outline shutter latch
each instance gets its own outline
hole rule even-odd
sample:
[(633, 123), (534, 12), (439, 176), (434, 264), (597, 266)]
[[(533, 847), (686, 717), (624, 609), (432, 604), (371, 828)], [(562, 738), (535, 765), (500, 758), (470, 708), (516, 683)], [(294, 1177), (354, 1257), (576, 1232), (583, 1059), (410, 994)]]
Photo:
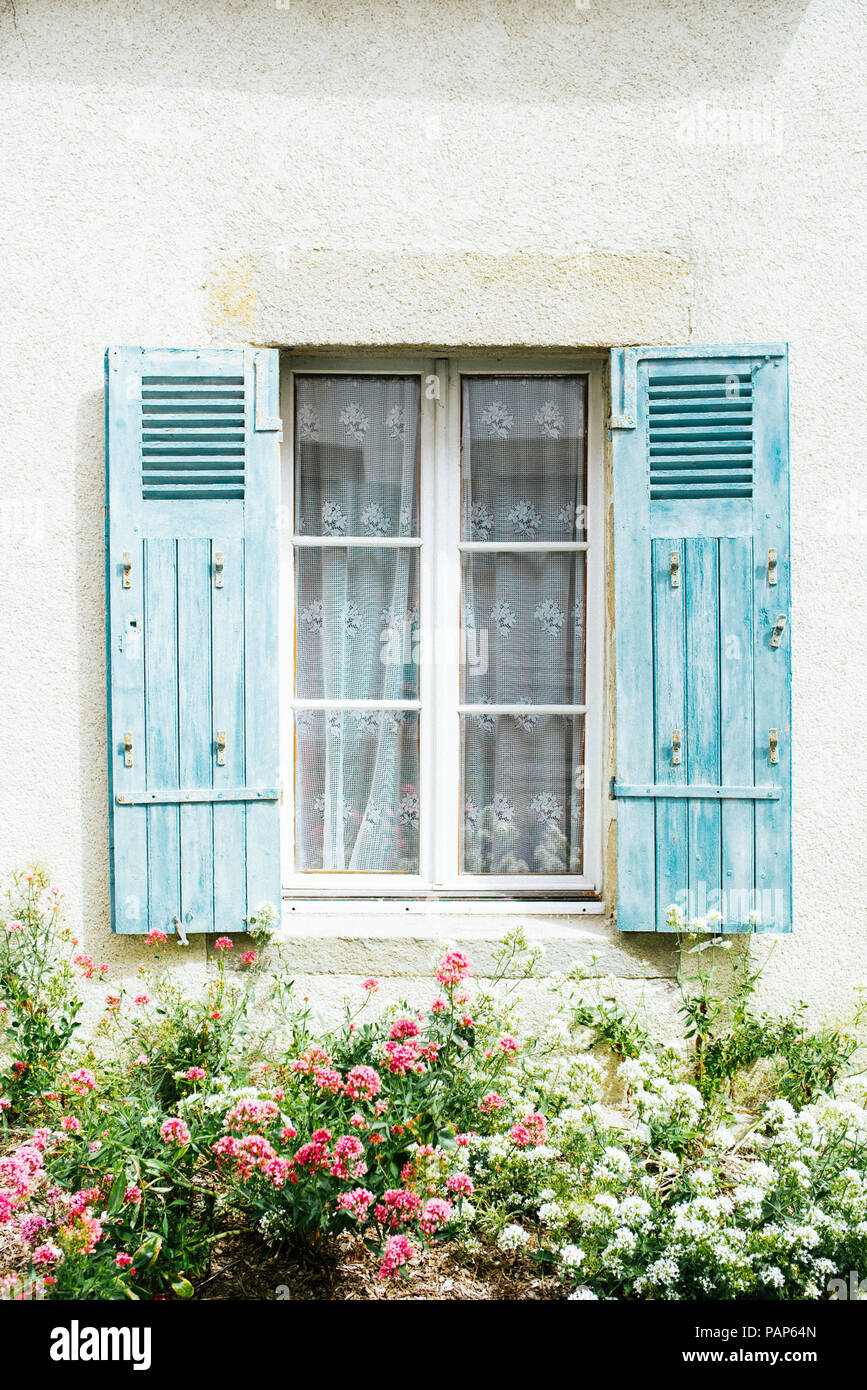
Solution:
[(213, 564), (214, 568), (214, 587), (221, 590), (224, 586), (223, 571), (224, 573), (224, 560), (222, 552), (215, 552)]
[(217, 732), (216, 743), (216, 764), (219, 766), (226, 766), (226, 758), (227, 737), (225, 729)]
[(778, 581), (777, 572), (777, 551), (775, 547), (771, 547), (768, 552), (767, 581), (769, 586), (776, 586)]
[(779, 764), (779, 759), (778, 734), (777, 729), (771, 728), (769, 731), (769, 762), (772, 764)]
[(679, 556), (677, 551), (672, 550), (670, 553), (670, 584), (672, 589), (680, 587), (680, 573)]
[(128, 768), (132, 768), (134, 764), (133, 755), (133, 737), (131, 732), (127, 731), (123, 736), (124, 767)]
[(130, 552), (123, 552), (122, 559), (122, 589), (128, 589), (131, 587), (132, 561)]
[(672, 766), (677, 766), (681, 764), (681, 751), (682, 745), (681, 732), (678, 730), (673, 730), (671, 738), (671, 762)]
[(786, 626), (786, 616), (782, 614), (777, 617), (770, 641), (771, 648), (779, 648), (781, 643), (781, 639)]

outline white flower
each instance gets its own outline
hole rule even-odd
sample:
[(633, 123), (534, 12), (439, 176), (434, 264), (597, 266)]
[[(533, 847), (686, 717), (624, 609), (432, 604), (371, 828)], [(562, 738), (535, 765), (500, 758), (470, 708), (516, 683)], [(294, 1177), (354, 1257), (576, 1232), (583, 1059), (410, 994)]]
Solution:
[(568, 1301), (598, 1301), (598, 1296), (585, 1286), (581, 1286), (568, 1295)]
[(556, 601), (551, 599), (547, 599), (535, 607), (534, 616), (545, 631), (551, 635), (557, 635), (563, 627), (565, 616)]
[(583, 1250), (573, 1244), (570, 1244), (563, 1247), (560, 1252), (560, 1260), (562, 1265), (568, 1270), (577, 1270), (586, 1258)]
[(498, 400), (491, 403), (481, 416), (481, 423), (488, 428), (489, 435), (493, 437), (506, 438), (514, 425), (514, 419), (503, 402)]
[(507, 519), (511, 523), (515, 535), (523, 539), (534, 540), (536, 532), (542, 523), (542, 516), (531, 503), (521, 499), (509, 512)]
[(492, 805), (492, 813), (496, 828), (502, 830), (508, 828), (514, 819), (515, 809), (511, 802), (503, 794), (499, 794), (494, 797)]
[(402, 798), (399, 804), (399, 822), (413, 829), (417, 829), (419, 822), (419, 797), (413, 793), (407, 793)]
[(369, 419), (360, 405), (352, 401), (340, 414), (339, 419), (344, 428), (345, 435), (359, 443), (363, 442), (364, 438), (369, 427)]
[(298, 413), (298, 420), (299, 436), (302, 441), (313, 441), (318, 440), (320, 431), (320, 423), (318, 414), (314, 407), (308, 404), (300, 405)]
[(530, 1237), (528, 1232), (522, 1227), (514, 1223), (510, 1223), (504, 1227), (497, 1241), (498, 1247), (504, 1251), (514, 1251), (526, 1246), (529, 1242)]
[(559, 438), (565, 427), (565, 419), (559, 410), (554, 401), (546, 401), (535, 414), (535, 423), (539, 425), (543, 434), (552, 438)]
[(361, 512), (361, 522), (367, 535), (374, 536), (383, 536), (387, 534), (389, 527), (389, 519), (379, 503), (370, 503)]
[(528, 712), (523, 712), (517, 715), (512, 716), (515, 724), (525, 732), (530, 733), (536, 726), (539, 720), (540, 716), (536, 714), (532, 714)]
[(388, 412), (386, 416), (386, 428), (391, 437), (395, 439), (403, 439), (405, 434), (406, 420), (405, 410), (400, 406), (394, 406)]
[(399, 531), (401, 536), (408, 535), (410, 532), (412, 520), (412, 514), (410, 506), (402, 506), (399, 513)]

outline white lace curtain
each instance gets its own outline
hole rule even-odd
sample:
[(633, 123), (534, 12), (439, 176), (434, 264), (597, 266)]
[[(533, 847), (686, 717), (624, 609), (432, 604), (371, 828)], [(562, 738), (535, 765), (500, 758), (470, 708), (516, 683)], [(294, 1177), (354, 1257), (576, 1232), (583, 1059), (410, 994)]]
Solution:
[[(413, 536), (418, 534), (418, 378), (303, 376), (296, 379), (296, 534), (332, 538)], [(418, 715), (410, 710), (300, 711), (296, 717), (297, 751), (296, 857), (299, 869), (405, 872), (418, 871)], [(412, 658), (413, 635), (418, 621), (418, 551), (386, 545), (373, 547), (332, 546), (296, 549), (297, 693), (300, 698), (390, 700), (417, 699), (417, 668)]]
[[(586, 539), (586, 402), (583, 378), (464, 378), (462, 409), (462, 534), (465, 541), (556, 544)], [(583, 816), (583, 716), (536, 713), (531, 707), (514, 715), (468, 714), (462, 719), (463, 819), (462, 866), (465, 872), (493, 874), (580, 873), (582, 864)], [(462, 568), (463, 621), (467, 634), (461, 700), (473, 704), (566, 705), (584, 704), (585, 558), (582, 551), (465, 552)]]

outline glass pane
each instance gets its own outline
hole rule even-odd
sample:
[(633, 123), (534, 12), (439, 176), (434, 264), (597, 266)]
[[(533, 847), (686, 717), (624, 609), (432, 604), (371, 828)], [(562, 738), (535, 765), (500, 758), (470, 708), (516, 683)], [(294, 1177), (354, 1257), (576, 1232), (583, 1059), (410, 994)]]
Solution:
[(297, 376), (295, 381), (296, 530), (298, 534), (341, 536), (412, 536), (418, 534), (418, 498), (420, 378), (333, 375)]
[(584, 757), (584, 721), (582, 716), (511, 715), (461, 716), (462, 794), (461, 872), (477, 874), (580, 874), (582, 870)]
[(462, 698), (463, 702), (584, 704), (585, 636), (585, 553), (484, 553), (465, 554), (462, 565)]
[(462, 395), (462, 536), (464, 540), (517, 542), (584, 540), (586, 535), (586, 377), (464, 377)]
[(419, 717), (414, 711), (300, 711), (296, 717), (296, 864), (298, 869), (392, 873), (418, 873), (419, 863)]
[(416, 699), (418, 690), (418, 551), (414, 549), (332, 547), (296, 549), (297, 689), (298, 698), (361, 699)]

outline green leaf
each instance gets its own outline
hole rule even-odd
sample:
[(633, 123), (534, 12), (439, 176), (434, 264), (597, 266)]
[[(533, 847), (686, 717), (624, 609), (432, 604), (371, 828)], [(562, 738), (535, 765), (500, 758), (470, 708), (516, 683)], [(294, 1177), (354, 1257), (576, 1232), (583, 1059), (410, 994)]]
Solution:
[(163, 1246), (163, 1237), (156, 1232), (146, 1233), (145, 1239), (133, 1256), (134, 1267), (138, 1270), (152, 1267), (155, 1263)]
[(194, 1293), (194, 1288), (191, 1282), (182, 1275), (179, 1275), (171, 1281), (171, 1288), (178, 1298), (186, 1300), (192, 1298)]
[(121, 1171), (115, 1178), (111, 1187), (107, 1209), (109, 1216), (114, 1216), (120, 1209), (123, 1203), (127, 1185), (125, 1172)]

